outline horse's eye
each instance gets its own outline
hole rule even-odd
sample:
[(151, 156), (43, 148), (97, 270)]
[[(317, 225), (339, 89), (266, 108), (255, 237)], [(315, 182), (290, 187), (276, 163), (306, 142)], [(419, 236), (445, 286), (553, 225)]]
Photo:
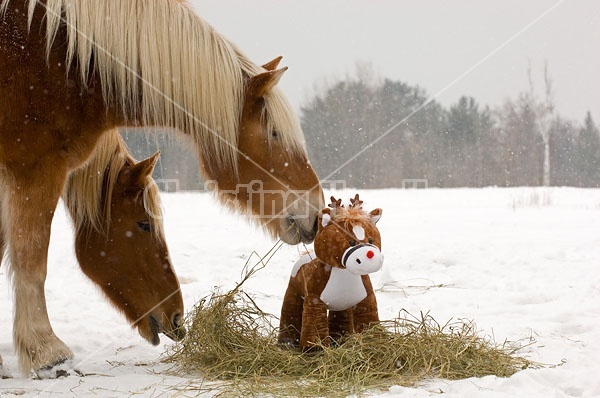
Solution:
[(271, 134), (272, 138), (277, 139), (279, 136), (279, 132), (275, 130), (272, 130)]
[(354, 240), (350, 240), (349, 242), (350, 246), (354, 246), (356, 245), (356, 241)]
[(369, 238), (368, 241), (369, 244), (373, 244), (373, 239), (371, 238)]
[(151, 226), (149, 222), (150, 221), (138, 221), (137, 224), (141, 231), (146, 232), (150, 232), (151, 230)]

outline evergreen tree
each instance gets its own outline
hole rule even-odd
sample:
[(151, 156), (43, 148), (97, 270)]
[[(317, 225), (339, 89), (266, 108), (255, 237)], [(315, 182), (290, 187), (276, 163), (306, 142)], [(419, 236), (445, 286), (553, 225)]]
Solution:
[(591, 116), (590, 112), (588, 112), (584, 121), (584, 126), (580, 129), (577, 141), (577, 167), (580, 177), (582, 186), (589, 186), (600, 187), (600, 134)]
[(551, 173), (551, 185), (556, 186), (582, 186), (582, 181), (577, 169), (576, 158), (578, 150), (577, 147), (577, 131), (571, 122), (562, 120), (560, 117), (555, 120), (550, 132), (550, 145), (551, 151), (550, 155)]
[(360, 161), (352, 161), (353, 157), (369, 144), (375, 127), (368, 120), (371, 110), (373, 99), (370, 87), (361, 81), (338, 82), (323, 94), (314, 98), (308, 105), (302, 108), (302, 126), (305, 133), (309, 154), (312, 164), (320, 178), (334, 179), (356, 182), (360, 186), (369, 187), (371, 179), (367, 169), (363, 167)]
[(305, 133), (310, 157), (318, 175), (322, 178), (345, 180), (348, 186), (368, 188), (394, 186), (401, 186), (404, 178), (429, 178), (428, 170), (432, 169), (432, 136), (440, 133), (443, 109), (433, 101), (424, 106), (427, 100), (426, 93), (419, 88), (410, 86), (404, 83), (387, 80), (377, 84), (356, 80), (351, 80), (337, 83), (302, 108), (301, 117), (302, 126)]
[(446, 158), (448, 162), (448, 168), (451, 172), (452, 178), (448, 181), (454, 186), (483, 186), (487, 167), (484, 156), (485, 146), (489, 141), (489, 136), (493, 126), (490, 111), (486, 106), (482, 111), (474, 98), (462, 96), (458, 102), (450, 107), (447, 116), (445, 140), (446, 146)]

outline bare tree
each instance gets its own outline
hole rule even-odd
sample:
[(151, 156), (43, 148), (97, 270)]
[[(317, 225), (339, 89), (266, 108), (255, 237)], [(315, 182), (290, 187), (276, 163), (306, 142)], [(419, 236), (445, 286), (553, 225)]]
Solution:
[(531, 66), (528, 67), (528, 77), (530, 89), (529, 96), (531, 103), (531, 107), (535, 114), (540, 134), (543, 140), (544, 148), (542, 186), (550, 186), (551, 181), (550, 174), (551, 170), (550, 161), (550, 134), (554, 117), (554, 101), (553, 82), (549, 75), (547, 60), (544, 65), (544, 100), (538, 100), (535, 91), (531, 70)]

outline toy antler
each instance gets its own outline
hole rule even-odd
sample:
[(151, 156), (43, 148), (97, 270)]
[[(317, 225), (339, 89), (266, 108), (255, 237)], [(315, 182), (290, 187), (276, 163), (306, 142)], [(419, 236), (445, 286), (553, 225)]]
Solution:
[(334, 215), (336, 214), (338, 209), (341, 208), (343, 208), (341, 199), (337, 199), (337, 201), (334, 196), (331, 196), (331, 203), (327, 206), (329, 207), (333, 210), (331, 210), (332, 215)]
[(352, 208), (356, 208), (361, 209), (362, 207), (363, 201), (359, 199), (359, 194), (356, 194), (353, 200), (351, 197), (350, 201), (351, 203), (349, 207)]

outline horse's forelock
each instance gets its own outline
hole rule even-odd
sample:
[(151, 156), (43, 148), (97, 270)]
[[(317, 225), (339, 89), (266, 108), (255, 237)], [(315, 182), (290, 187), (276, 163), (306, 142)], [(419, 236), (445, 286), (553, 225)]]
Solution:
[(143, 201), (146, 212), (148, 215), (153, 233), (158, 237), (164, 236), (162, 217), (162, 207), (160, 199), (158, 187), (151, 176), (146, 176), (146, 187), (143, 192)]
[(299, 154), (306, 155), (306, 150), (304, 136), (298, 119), (291, 105), (287, 99), (276, 86), (265, 98), (265, 109), (263, 117), (267, 125), (267, 131), (272, 131), (274, 130), (278, 132), (278, 139), (282, 142), (284, 147), (290, 150), (291, 154)]
[[(110, 226), (111, 216), (112, 194), (121, 171), (127, 163), (133, 164), (135, 161), (131, 156), (120, 134), (116, 129), (106, 133), (100, 138), (90, 159), (81, 167), (70, 174), (64, 187), (63, 199), (74, 221), (76, 229), (83, 227), (90, 227), (102, 234), (106, 234)], [(158, 188), (150, 175), (145, 177), (145, 188), (140, 193), (154, 233), (158, 236), (163, 235), (162, 210)]]

